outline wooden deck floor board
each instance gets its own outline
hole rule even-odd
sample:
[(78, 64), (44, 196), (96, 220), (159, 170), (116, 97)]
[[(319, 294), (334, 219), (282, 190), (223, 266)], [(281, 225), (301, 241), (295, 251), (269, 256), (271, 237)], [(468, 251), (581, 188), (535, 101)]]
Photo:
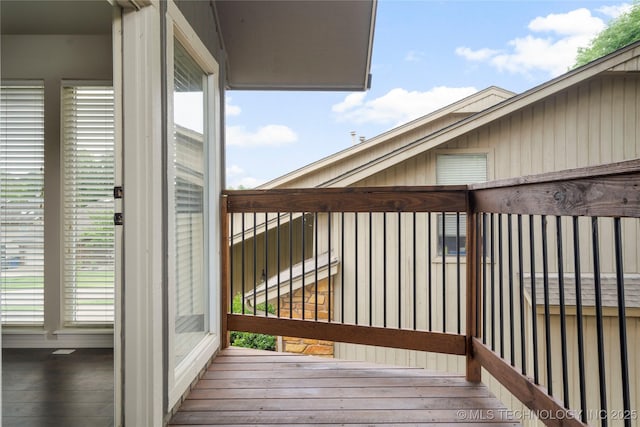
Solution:
[(518, 422), (511, 419), (501, 402), (492, 395), (484, 385), (469, 383), (461, 376), (431, 372), (416, 368), (391, 367), (360, 362), (351, 362), (307, 356), (291, 355), (231, 348), (223, 351), (191, 392), (170, 422), (171, 427), (187, 426), (228, 425), (246, 426), (253, 425), (347, 425), (351, 426), (418, 425), (435, 424), (439, 426), (482, 423), (483, 426), (518, 426)]
[(492, 394), (483, 386), (465, 388), (461, 387), (415, 387), (395, 388), (373, 387), (362, 387), (340, 388), (337, 384), (335, 388), (273, 389), (232, 389), (228, 390), (214, 389), (193, 389), (189, 398), (198, 399), (239, 398), (261, 399), (276, 398), (287, 398), (300, 399), (337, 397), (344, 398), (356, 398), (360, 397), (369, 398), (379, 397), (388, 398), (394, 397), (399, 398), (422, 397), (457, 397), (461, 398), (476, 397), (488, 397)]
[(307, 387), (322, 388), (334, 388), (339, 380), (340, 388), (359, 387), (435, 387), (433, 386), (462, 387), (471, 386), (473, 385), (454, 377), (444, 378), (435, 378), (421, 377), (417, 378), (403, 377), (388, 377), (378, 378), (364, 377), (350, 378), (334, 375), (329, 377), (313, 378), (281, 378), (237, 379), (203, 379), (199, 381), (198, 388), (268, 388), (272, 389), (277, 388), (303, 388)]
[[(394, 427), (400, 425), (403, 427), (421, 427), (425, 426), (425, 423), (403, 423), (396, 422), (392, 423), (340, 423), (337, 425), (353, 427), (369, 427), (373, 426), (378, 427)], [(518, 422), (513, 421), (511, 422), (482, 422), (481, 427), (519, 427), (522, 425)], [(466, 422), (460, 421), (459, 422), (449, 423), (437, 423), (437, 427), (456, 427), (477, 425), (478, 421), (470, 421)], [(212, 427), (219, 426), (219, 424), (171, 424), (171, 427)], [(279, 427), (300, 427), (301, 423), (296, 423), (294, 424), (278, 424)], [(255, 427), (257, 424), (234, 424), (233, 427)], [(328, 426), (326, 424), (313, 423), (303, 424), (308, 427), (319, 426)]]
[[(449, 409), (456, 406), (462, 409), (478, 409), (502, 405), (495, 397), (472, 397), (463, 399), (442, 397), (444, 398), (324, 398), (314, 399), (313, 408), (320, 410), (345, 409), (358, 410), (379, 409), (383, 410), (420, 409)], [(269, 398), (258, 401), (250, 399), (212, 399), (208, 400), (188, 399), (182, 404), (181, 411), (216, 411), (220, 410), (237, 411), (255, 407), (261, 410), (298, 410), (301, 405), (300, 399)]]
[[(293, 423), (306, 424), (313, 423), (334, 425), (344, 423), (348, 424), (356, 422), (369, 424), (384, 423), (419, 423), (430, 424), (454, 421), (460, 417), (456, 409), (444, 410), (423, 410), (419, 409), (394, 411), (384, 410), (326, 410), (322, 411), (305, 409), (296, 411), (217, 411), (213, 413), (209, 411), (203, 412), (180, 412), (174, 417), (175, 422), (187, 424), (217, 423), (221, 425), (245, 424), (278, 425), (284, 423)], [(485, 421), (495, 422), (507, 420), (507, 413), (484, 411), (477, 416), (476, 422), (481, 423)]]
[[(349, 361), (342, 363), (322, 358), (320, 361), (308, 362), (272, 362), (262, 363), (261, 361), (236, 363), (226, 362), (228, 363), (213, 364), (208, 370), (213, 371), (263, 370), (285, 370), (295, 368), (314, 370), (324, 370), (328, 369), (347, 370), (369, 370), (376, 369), (369, 364), (362, 362), (357, 362)], [(405, 368), (408, 370), (420, 370), (420, 368)], [(439, 376), (446, 376), (446, 374), (439, 374)], [(403, 368), (396, 368), (397, 371)], [(312, 356), (303, 356), (309, 358)]]
[[(422, 377), (439, 378), (447, 378), (456, 377), (453, 375), (441, 375), (437, 373), (430, 375), (429, 371), (425, 371), (417, 368), (406, 371), (401, 371), (397, 369), (387, 369), (383, 367), (378, 369), (294, 369), (283, 369), (277, 370), (277, 374), (278, 378), (304, 379), (319, 378), (382, 378), (386, 377), (399, 378), (418, 378)], [(265, 368), (264, 370), (242, 370), (244, 371), (209, 370), (204, 374), (203, 379), (208, 380), (235, 379), (255, 379), (274, 378), (274, 370)]]

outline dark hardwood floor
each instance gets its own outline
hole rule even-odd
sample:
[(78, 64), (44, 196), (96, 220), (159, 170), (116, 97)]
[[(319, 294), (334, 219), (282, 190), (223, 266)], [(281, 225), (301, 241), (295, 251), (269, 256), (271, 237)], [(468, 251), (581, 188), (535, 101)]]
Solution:
[(2, 427), (77, 427), (104, 427), (113, 426), (113, 389), (113, 349), (77, 349), (71, 354), (53, 354), (54, 349), (2, 349)]

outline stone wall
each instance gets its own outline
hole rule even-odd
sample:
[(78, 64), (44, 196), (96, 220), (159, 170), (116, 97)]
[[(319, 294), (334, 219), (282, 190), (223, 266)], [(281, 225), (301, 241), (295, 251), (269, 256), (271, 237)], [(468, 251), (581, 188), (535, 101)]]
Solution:
[[(334, 296), (333, 291), (333, 284), (330, 285), (328, 278), (318, 281), (317, 296), (316, 298), (316, 284), (313, 283), (304, 287), (304, 301), (302, 288), (295, 290), (293, 296), (285, 295), (280, 297), (280, 313), (281, 317), (286, 318), (302, 319), (303, 306), (304, 308), (304, 319), (315, 319), (316, 299), (318, 308), (317, 317), (319, 321), (328, 320), (330, 311), (329, 304), (333, 305)], [(279, 349), (281, 351), (303, 354), (317, 355), (325, 357), (333, 357), (334, 353), (334, 343), (331, 341), (290, 337), (282, 337)], [(333, 319), (333, 310), (331, 310), (331, 316)]]

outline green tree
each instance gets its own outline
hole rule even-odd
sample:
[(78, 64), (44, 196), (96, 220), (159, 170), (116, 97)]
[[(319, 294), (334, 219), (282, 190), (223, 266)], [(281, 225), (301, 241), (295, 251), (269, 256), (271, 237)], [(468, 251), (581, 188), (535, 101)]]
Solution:
[(634, 42), (640, 40), (640, 2), (635, 1), (630, 11), (621, 15), (609, 23), (608, 27), (601, 32), (593, 39), (588, 47), (579, 49), (574, 67), (575, 68), (597, 59)]

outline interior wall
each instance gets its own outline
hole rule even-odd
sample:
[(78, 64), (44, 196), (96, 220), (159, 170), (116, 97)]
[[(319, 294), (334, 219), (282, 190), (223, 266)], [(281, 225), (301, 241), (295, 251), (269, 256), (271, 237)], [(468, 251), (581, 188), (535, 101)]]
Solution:
[(62, 225), (61, 208), (61, 171), (60, 128), (61, 82), (65, 80), (89, 80), (112, 81), (112, 47), (111, 34), (105, 35), (3, 35), (1, 39), (1, 76), (3, 80), (43, 80), (45, 88), (45, 228), (45, 263), (44, 267), (45, 305), (45, 324), (43, 330), (31, 330), (3, 328), (3, 347), (55, 347), (62, 346), (85, 347), (111, 347), (113, 343), (112, 331), (93, 331), (80, 334), (62, 330), (61, 286), (62, 270), (61, 229)]

